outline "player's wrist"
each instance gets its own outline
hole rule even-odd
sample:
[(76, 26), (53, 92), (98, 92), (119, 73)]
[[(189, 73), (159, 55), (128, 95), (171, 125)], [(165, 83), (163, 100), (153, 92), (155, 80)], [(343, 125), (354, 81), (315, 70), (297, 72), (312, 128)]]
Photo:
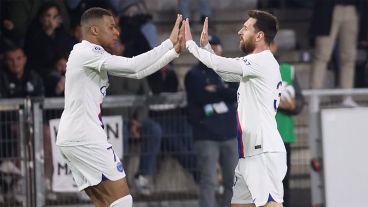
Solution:
[(185, 44), (186, 44), (186, 48), (190, 49), (189, 48), (194, 44), (197, 44), (192, 40), (187, 40)]

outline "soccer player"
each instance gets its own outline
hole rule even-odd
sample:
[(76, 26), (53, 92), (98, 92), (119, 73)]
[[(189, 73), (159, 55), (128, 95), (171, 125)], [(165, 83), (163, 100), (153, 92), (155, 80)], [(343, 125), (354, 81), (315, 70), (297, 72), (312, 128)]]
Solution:
[(269, 45), (276, 35), (278, 28), (278, 21), (274, 16), (266, 12), (257, 10), (252, 10), (247, 12), (250, 18), (244, 23), (238, 34), (240, 38), (240, 48), (247, 55), (240, 58), (227, 58), (218, 56), (210, 52), (208, 41), (208, 20), (205, 20), (200, 42), (201, 48), (193, 41), (188, 20), (185, 21), (185, 35), (187, 50), (208, 67), (213, 69), (226, 81), (240, 82), (238, 90), (237, 129), (239, 160), (235, 172), (232, 202), (232, 207), (277, 206), (282, 206), (283, 198), (283, 186), (282, 181), (285, 175), (287, 169), (285, 147), (276, 126), (275, 115), (280, 101), (281, 77), (278, 63), (269, 49)]
[(123, 166), (120, 161), (119, 157), (107, 141), (107, 137), (104, 131), (104, 126), (101, 116), (101, 105), (108, 86), (108, 74), (124, 77), (139, 79), (151, 74), (164, 66), (177, 57), (184, 47), (184, 29), (178, 30), (183, 17), (179, 14), (169, 39), (150, 51), (132, 58), (126, 58), (112, 55), (106, 51), (111, 51), (118, 39), (119, 33), (116, 27), (113, 16), (109, 11), (101, 8), (92, 8), (84, 12), (81, 18), (81, 24), (83, 36), (83, 41), (75, 45), (70, 54), (67, 64), (65, 94), (65, 107), (60, 122), (57, 138), (57, 143), (69, 166), (79, 190), (84, 190), (97, 207), (131, 207), (133, 202), (129, 191)]

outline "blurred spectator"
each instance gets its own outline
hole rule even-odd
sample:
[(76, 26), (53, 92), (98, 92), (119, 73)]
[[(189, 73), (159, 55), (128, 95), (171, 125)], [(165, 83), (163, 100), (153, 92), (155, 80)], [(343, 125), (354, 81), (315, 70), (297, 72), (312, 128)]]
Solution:
[(147, 51), (156, 46), (158, 41), (157, 34), (157, 30), (155, 26), (152, 21), (152, 17), (149, 13), (146, 5), (144, 0), (110, 0), (110, 4), (115, 8), (120, 18), (119, 24), (121, 29), (121, 37), (120, 35), (121, 42), (125, 47), (124, 56), (131, 57), (142, 53)]
[(317, 0), (258, 0), (257, 3), (257, 8), (262, 9), (277, 8), (284, 9), (285, 7), (288, 8), (309, 8), (307, 9), (313, 8), (314, 2)]
[(45, 2), (41, 7), (36, 18), (34, 20), (27, 33), (25, 44), (25, 51), (28, 57), (29, 65), (33, 68), (44, 78), (49, 74), (49, 70), (53, 67), (53, 62), (58, 54), (70, 52), (72, 48), (74, 43), (72, 39), (65, 31), (61, 25), (62, 19), (61, 21), (60, 10), (56, 3), (50, 2)]
[(45, 96), (48, 97), (62, 97), (64, 96), (65, 82), (66, 62), (67, 64), (68, 55), (64, 54), (65, 55), (60, 55), (55, 59), (53, 68), (52, 69), (48, 75), (45, 81)]
[[(361, 50), (365, 51), (365, 56), (361, 61), (357, 63), (357, 73), (355, 77), (356, 77), (356, 85), (357, 87), (366, 88), (368, 87), (368, 34), (367, 29), (368, 31), (368, 22), (367, 20), (368, 16), (368, 12), (363, 12), (360, 20), (364, 22), (360, 24), (360, 39), (359, 46)], [(366, 11), (368, 10), (368, 1), (365, 1), (365, 5)]]
[[(200, 15), (200, 22), (203, 23), (206, 17), (209, 17), (210, 20), (212, 16), (211, 4), (210, 6), (210, 0), (195, 0), (197, 3)], [(188, 18), (191, 19), (191, 8), (190, 10), (191, 1), (189, 0), (179, 0), (179, 10), (183, 16), (184, 18)]]
[[(134, 184), (139, 193), (144, 195), (148, 195), (152, 193), (153, 175), (155, 175), (157, 155), (159, 155), (162, 136), (162, 131), (159, 124), (148, 117), (148, 106), (134, 106), (128, 111), (128, 114), (124, 114), (124, 128), (123, 132), (125, 138), (129, 138), (129, 141), (134, 142), (139, 141), (141, 144), (141, 148), (139, 166), (138, 170), (135, 176)], [(135, 80), (135, 79), (122, 78), (111, 76), (109, 78), (110, 87), (109, 85), (108, 95), (149, 95), (150, 92), (148, 84), (146, 79)], [(108, 111), (115, 114), (123, 114), (123, 111), (110, 110)], [(124, 151), (127, 151), (127, 140), (124, 140)]]
[[(237, 98), (237, 90), (224, 83), (220, 77), (211, 69), (207, 68), (204, 64), (200, 62), (191, 69), (187, 74), (185, 78), (185, 86), (187, 93), (189, 123), (193, 126), (194, 145), (197, 155), (198, 168), (200, 172), (200, 207), (216, 206), (215, 188), (217, 175), (216, 173), (217, 163), (219, 162), (222, 170), (224, 191), (221, 207), (230, 206), (232, 195), (234, 172), (238, 159), (236, 132), (236, 109), (235, 105)], [(220, 40), (215, 36), (209, 36), (209, 41), (215, 54), (222, 55), (222, 50)]]
[(11, 40), (17, 44), (22, 45), (24, 37), (25, 37), (26, 31), (30, 24), (32, 19), (34, 18), (43, 0), (35, 0), (31, 1), (27, 0), (1, 0), (1, 18), (0, 16), (1, 24), (1, 28), (3, 37)]
[[(289, 185), (291, 165), (291, 144), (295, 142), (296, 138), (295, 130), (294, 121), (292, 116), (299, 114), (302, 110), (304, 106), (304, 98), (300, 87), (297, 79), (295, 73), (294, 67), (292, 65), (285, 63), (280, 64), (280, 69), (282, 80), (283, 81), (282, 85), (284, 89), (281, 95), (280, 105), (279, 105), (277, 114), (276, 115), (277, 126), (281, 136), (285, 144), (287, 155), (287, 165), (288, 167), (286, 175), (283, 181), (284, 189), (284, 207), (290, 207), (289, 203), (290, 197), (290, 190)], [(277, 47), (276, 43), (271, 43), (270, 48), (272, 52), (276, 55), (277, 51)]]
[[(53, 159), (52, 148), (49, 146), (52, 146), (50, 130), (49, 124), (49, 120), (53, 119), (60, 118), (63, 110), (59, 109), (47, 110), (45, 108), (44, 113), (43, 133), (44, 139), (44, 152), (45, 156), (44, 160), (45, 166), (45, 177), (46, 195), (46, 199), (53, 200), (57, 199), (56, 195), (51, 191), (53, 168)], [(52, 62), (54, 62), (53, 66), (50, 71), (45, 80), (45, 97), (64, 97), (65, 83), (65, 78), (66, 66), (68, 55), (66, 54), (61, 54)]]
[(158, 94), (166, 92), (177, 92), (178, 90), (178, 78), (174, 70), (174, 68), (173, 63), (169, 63), (169, 64), (165, 66), (160, 70), (147, 77), (149, 85), (153, 93), (154, 94)]
[[(90, 8), (93, 7), (100, 7), (108, 9), (114, 14), (114, 18), (116, 25), (119, 25), (119, 18), (116, 18), (116, 11), (111, 9), (110, 4), (109, 4), (104, 0), (94, 0), (90, 1), (80, 0), (66, 0), (66, 3), (69, 9), (69, 11), (71, 15), (70, 34), (72, 37), (74, 44), (78, 43), (82, 41), (82, 33), (80, 23), (80, 18), (82, 14), (85, 10)], [(118, 29), (119, 31), (120, 33), (120, 29)]]
[[(196, 156), (194, 152), (191, 128), (188, 124), (185, 114), (186, 114), (185, 109), (180, 106), (173, 103), (167, 103), (165, 104), (150, 104), (150, 112), (149, 114), (151, 118), (160, 124), (162, 131), (161, 151), (170, 155), (176, 158), (184, 169), (186, 169), (193, 177), (196, 182), (198, 178), (196, 168), (197, 167)], [(166, 93), (175, 93), (178, 89), (178, 78), (174, 70), (172, 62), (161, 69), (147, 78), (151, 89), (154, 95), (158, 95)]]
[(10, 48), (5, 51), (4, 56), (5, 69), (0, 75), (0, 97), (5, 98), (10, 98), (32, 96), (44, 96), (44, 88), (42, 80), (38, 74), (34, 72), (32, 68), (26, 68), (27, 58), (23, 51), (23, 49), (19, 47), (13, 47), (15, 48)]
[(73, 40), (74, 45), (75, 44), (78, 43), (82, 41), (82, 32), (80, 24), (78, 23), (79, 24), (71, 25), (70, 34)]
[(70, 26), (77, 25), (80, 23), (80, 19), (84, 11), (90, 8), (95, 7), (99, 7), (107, 9), (110, 8), (110, 4), (105, 0), (64, 0), (66, 5), (69, 12), (70, 18)]
[(70, 31), (71, 27), (71, 22), (69, 13), (69, 9), (68, 9), (66, 0), (43, 0), (43, 2), (45, 2), (49, 1), (54, 3), (58, 6), (62, 24), (61, 25), (65, 31)]
[[(26, 67), (27, 58), (21, 47), (10, 47), (5, 50), (4, 59), (5, 66), (4, 71), (0, 71), (0, 98), (20, 98), (28, 96), (41, 96), (44, 94), (44, 90), (41, 78), (33, 71)], [(7, 182), (0, 181), (0, 195), (4, 189), (6, 194), (16, 201), (22, 201), (23, 195), (16, 191), (15, 186), (20, 179), (21, 173), (19, 167), (19, 163), (17, 163), (12, 160), (20, 156), (19, 149), (21, 144), (20, 139), (19, 116), (17, 111), (6, 111), (0, 113), (0, 173), (7, 175), (11, 175), (7, 181)], [(3, 186), (5, 182), (8, 185)]]
[[(366, 12), (365, 2), (357, 0), (319, 0), (321, 1), (316, 1), (311, 28), (313, 37), (315, 37), (315, 54), (312, 73), (311, 86), (314, 89), (318, 89), (323, 88), (323, 83), (325, 76), (328, 61), (330, 60), (332, 51), (336, 41), (339, 40), (339, 46), (341, 70), (340, 69), (339, 88), (353, 88), (354, 84), (355, 61), (356, 61), (358, 38), (359, 29), (358, 27), (359, 19), (362, 24), (367, 20), (358, 17)], [(353, 107), (357, 105), (352, 98), (349, 96), (343, 100), (343, 105)]]

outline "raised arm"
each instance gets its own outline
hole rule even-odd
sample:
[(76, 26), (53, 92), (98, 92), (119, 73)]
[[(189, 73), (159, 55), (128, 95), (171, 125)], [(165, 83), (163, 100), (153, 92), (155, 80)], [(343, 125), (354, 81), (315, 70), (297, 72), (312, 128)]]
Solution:
[(157, 61), (155, 62), (151, 65), (142, 70), (132, 73), (127, 73), (124, 71), (109, 71), (109, 74), (116, 76), (132, 78), (137, 79), (141, 79), (148, 76), (152, 74), (166, 65), (173, 60), (179, 56), (178, 52), (177, 54), (175, 50), (176, 49), (172, 49), (165, 54)]
[(120, 56), (111, 55), (107, 55), (100, 69), (101, 70), (105, 70), (109, 72), (119, 72), (127, 74), (132, 74), (143, 70), (153, 64), (157, 61), (165, 54), (174, 47), (172, 43), (169, 39), (162, 43), (162, 44), (147, 52), (131, 58), (128, 58)]
[(211, 53), (215, 54), (209, 42), (208, 31), (208, 17), (206, 17), (204, 22), (203, 27), (200, 38), (200, 47), (210, 52)]
[[(121, 57), (119, 56), (107, 55), (100, 68), (100, 70), (107, 70), (110, 74), (127, 77), (142, 78), (146, 76), (144, 75), (151, 74), (158, 70), (169, 62), (178, 57), (178, 53), (182, 52), (181, 45), (184, 38), (184, 27), (181, 35), (179, 35), (179, 27), (183, 17), (179, 14), (176, 20), (175, 25), (172, 31), (169, 39), (165, 41), (160, 45), (149, 51), (140, 55), (130, 58)], [(175, 45), (175, 51), (173, 48)]]
[(243, 74), (242, 69), (244, 61), (240, 59), (231, 58), (227, 58), (216, 55), (208, 51), (209, 47), (206, 26), (206, 20), (203, 28), (201, 36), (201, 41), (200, 39), (201, 44), (207, 47), (206, 49), (203, 49), (197, 46), (197, 45), (192, 39), (189, 22), (188, 20), (185, 20), (185, 34), (186, 46), (189, 52), (193, 54), (196, 58), (208, 67), (213, 69), (217, 73), (226, 81), (237, 82), (241, 81)]

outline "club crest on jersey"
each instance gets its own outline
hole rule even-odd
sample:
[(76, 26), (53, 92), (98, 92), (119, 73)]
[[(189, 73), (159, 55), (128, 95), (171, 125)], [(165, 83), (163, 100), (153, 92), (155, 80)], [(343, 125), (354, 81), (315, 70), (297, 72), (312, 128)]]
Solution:
[(104, 52), (103, 48), (98, 46), (94, 46), (92, 49), (93, 52), (98, 54), (102, 54)]
[(121, 162), (118, 162), (116, 167), (119, 172), (123, 172), (124, 168), (123, 170), (123, 166)]

